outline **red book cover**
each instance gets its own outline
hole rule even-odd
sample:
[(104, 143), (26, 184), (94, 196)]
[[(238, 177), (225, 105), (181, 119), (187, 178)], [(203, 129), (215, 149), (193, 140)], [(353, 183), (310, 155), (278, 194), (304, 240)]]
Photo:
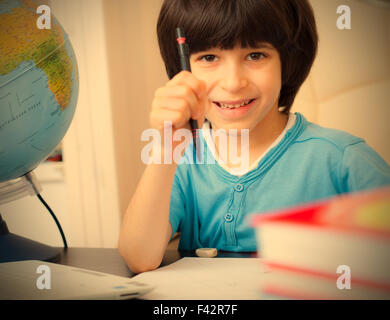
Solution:
[(390, 187), (384, 187), (378, 189), (353, 193), (337, 196), (327, 200), (308, 203), (293, 207), (281, 210), (257, 214), (252, 219), (252, 225), (255, 227), (260, 227), (264, 225), (279, 223), (312, 227), (320, 229), (332, 229), (344, 232), (351, 232), (366, 235), (370, 235), (382, 237), (390, 239)]

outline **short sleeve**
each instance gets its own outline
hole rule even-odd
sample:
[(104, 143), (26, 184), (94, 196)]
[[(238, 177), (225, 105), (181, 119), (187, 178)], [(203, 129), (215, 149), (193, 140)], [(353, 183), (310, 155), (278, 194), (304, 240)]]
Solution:
[(179, 231), (180, 225), (184, 217), (186, 208), (185, 203), (184, 194), (176, 171), (176, 173), (173, 182), (171, 193), (170, 202), (170, 206), (169, 219), (172, 229), (172, 233), (171, 237), (177, 232)]
[(373, 189), (390, 184), (390, 167), (386, 162), (379, 154), (363, 141), (346, 146), (344, 150), (340, 171), (342, 188), (345, 192), (353, 192), (361, 190)]

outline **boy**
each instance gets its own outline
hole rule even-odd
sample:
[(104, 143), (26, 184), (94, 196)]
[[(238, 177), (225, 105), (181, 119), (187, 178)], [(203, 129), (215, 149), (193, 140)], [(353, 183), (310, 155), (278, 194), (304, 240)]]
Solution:
[[(119, 251), (133, 272), (151, 270), (159, 266), (170, 238), (177, 231), (181, 232), (180, 249), (193, 250), (200, 247), (214, 247), (220, 250), (235, 251), (257, 251), (254, 231), (248, 224), (246, 218), (251, 213), (278, 209), (343, 193), (382, 186), (390, 183), (390, 169), (386, 162), (361, 139), (341, 131), (323, 128), (307, 121), (303, 115), (290, 113), (290, 108), (301, 85), (308, 75), (316, 54), (318, 38), (312, 9), (307, 0), (165, 0), (161, 9), (157, 27), (160, 48), (170, 80), (155, 93), (150, 116), (151, 125), (163, 133), (164, 121), (171, 121), (173, 134), (181, 128), (189, 129), (189, 118), (198, 120), (201, 128), (198, 133), (207, 153), (211, 152), (217, 164), (152, 164), (148, 165), (131, 200), (123, 222), (119, 243)], [(237, 129), (238, 136), (249, 129), (249, 168), (237, 170), (236, 163), (220, 161), (223, 145), (214, 132), (221, 130)], [(180, 26), (185, 32), (190, 50), (191, 73), (180, 70), (179, 58), (176, 46), (175, 29)], [(189, 157), (191, 144), (182, 158)], [(172, 140), (172, 151), (180, 143)]]

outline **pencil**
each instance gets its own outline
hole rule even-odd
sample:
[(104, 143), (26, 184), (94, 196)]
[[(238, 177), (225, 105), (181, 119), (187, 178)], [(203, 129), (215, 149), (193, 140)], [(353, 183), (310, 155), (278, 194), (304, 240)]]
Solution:
[[(177, 27), (179, 28), (176, 28), (176, 36), (178, 51), (179, 53), (181, 70), (186, 70), (190, 72), (191, 72), (191, 70), (189, 58), (189, 50), (188, 45), (186, 42), (186, 38), (183, 30), (181, 27)], [(194, 146), (196, 154), (198, 155), (197, 150), (197, 143), (196, 145), (197, 133), (198, 125), (197, 121), (191, 118), (190, 119), (190, 123), (193, 139)]]

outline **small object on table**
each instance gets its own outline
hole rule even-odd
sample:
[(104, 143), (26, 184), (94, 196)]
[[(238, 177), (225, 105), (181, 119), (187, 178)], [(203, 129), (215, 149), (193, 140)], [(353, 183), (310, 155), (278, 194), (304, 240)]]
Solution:
[(217, 249), (215, 248), (200, 248), (196, 249), (196, 255), (199, 257), (205, 257), (209, 258), (216, 257), (218, 253)]

